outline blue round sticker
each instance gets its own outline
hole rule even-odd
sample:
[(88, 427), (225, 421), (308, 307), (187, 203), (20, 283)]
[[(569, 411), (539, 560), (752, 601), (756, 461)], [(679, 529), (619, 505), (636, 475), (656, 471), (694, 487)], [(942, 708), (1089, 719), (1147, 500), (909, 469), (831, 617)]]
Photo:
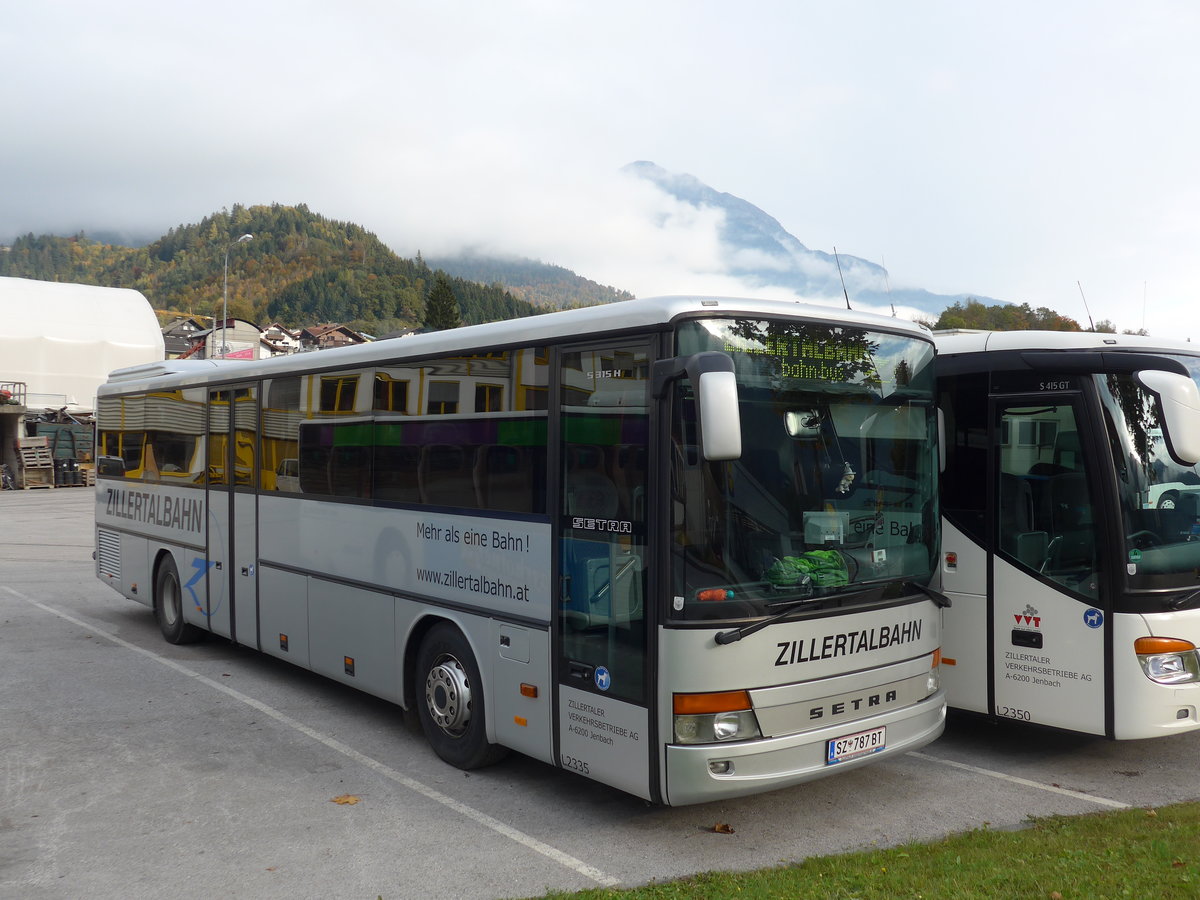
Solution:
[(1103, 613), (1099, 610), (1092, 608), (1088, 608), (1083, 615), (1084, 624), (1091, 628), (1095, 629), (1102, 627), (1104, 620)]
[(594, 676), (594, 681), (597, 688), (602, 691), (607, 691), (611, 685), (611, 676), (609, 670), (604, 666), (599, 666), (595, 669)]

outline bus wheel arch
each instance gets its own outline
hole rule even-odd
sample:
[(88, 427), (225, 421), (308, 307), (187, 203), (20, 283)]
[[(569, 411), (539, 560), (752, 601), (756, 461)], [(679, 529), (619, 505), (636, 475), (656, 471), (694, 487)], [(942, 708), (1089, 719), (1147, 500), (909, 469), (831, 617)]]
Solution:
[(484, 690), (479, 667), (469, 642), (456, 624), (439, 618), (423, 630), (417, 650), (412, 680), (412, 697), (423, 732), (434, 751), (442, 760), (460, 769), (468, 770), (490, 765), (506, 755), (504, 748), (490, 742), (487, 737)]
[(152, 597), (154, 614), (163, 637), (171, 644), (182, 644), (194, 642), (203, 636), (203, 631), (184, 619), (183, 591), (176, 564), (172, 555), (168, 550), (162, 550), (156, 559), (154, 568)]

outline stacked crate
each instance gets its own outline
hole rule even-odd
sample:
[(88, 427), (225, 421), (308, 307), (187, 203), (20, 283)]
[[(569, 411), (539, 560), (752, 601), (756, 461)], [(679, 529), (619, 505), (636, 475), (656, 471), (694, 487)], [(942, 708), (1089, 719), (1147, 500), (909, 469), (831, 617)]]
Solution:
[(17, 437), (17, 453), (21, 469), (21, 480), (25, 489), (55, 487), (54, 462), (47, 438), (41, 435), (40, 437)]

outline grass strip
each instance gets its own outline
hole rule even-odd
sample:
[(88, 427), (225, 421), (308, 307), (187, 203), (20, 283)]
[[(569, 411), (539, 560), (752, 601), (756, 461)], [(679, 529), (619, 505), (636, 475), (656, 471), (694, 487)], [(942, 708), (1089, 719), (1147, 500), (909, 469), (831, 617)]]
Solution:
[(590, 900), (664, 900), (670, 898), (761, 900), (768, 898), (802, 898), (806, 900), (888, 900), (1042, 898), (1049, 900), (1098, 900), (1102, 898), (1193, 899), (1200, 897), (1200, 803), (1185, 803), (1162, 808), (1030, 819), (1027, 827), (1013, 831), (995, 831), (985, 827), (928, 844), (908, 844), (892, 848), (807, 859), (794, 864), (750, 872), (712, 872), (626, 890), (598, 889), (574, 893), (549, 893), (545, 897)]

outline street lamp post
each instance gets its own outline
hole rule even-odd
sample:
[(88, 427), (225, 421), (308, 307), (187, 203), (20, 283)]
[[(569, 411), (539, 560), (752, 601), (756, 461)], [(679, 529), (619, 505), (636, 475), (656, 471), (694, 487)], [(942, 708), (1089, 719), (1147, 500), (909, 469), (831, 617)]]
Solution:
[(251, 240), (254, 236), (248, 233), (242, 235), (235, 241), (230, 243), (226, 248), (224, 258), (223, 314), (221, 344), (221, 358), (225, 358), (227, 350), (228, 298), (228, 274), (229, 252), (235, 245)]

